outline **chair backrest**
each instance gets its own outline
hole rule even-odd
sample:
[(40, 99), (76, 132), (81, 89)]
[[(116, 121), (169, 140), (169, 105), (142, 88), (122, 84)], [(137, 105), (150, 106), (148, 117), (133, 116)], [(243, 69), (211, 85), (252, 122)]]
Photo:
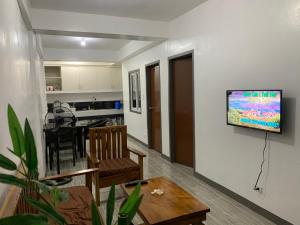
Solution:
[(129, 153), (127, 147), (127, 126), (123, 125), (118, 126), (112, 126), (92, 128), (89, 129), (90, 154), (92, 158), (100, 160), (112, 159), (123, 158), (129, 157)]
[(61, 143), (66, 142), (71, 142), (69, 141), (73, 142), (74, 140), (74, 128), (72, 127), (60, 127), (57, 133), (57, 134), (59, 138), (59, 142)]

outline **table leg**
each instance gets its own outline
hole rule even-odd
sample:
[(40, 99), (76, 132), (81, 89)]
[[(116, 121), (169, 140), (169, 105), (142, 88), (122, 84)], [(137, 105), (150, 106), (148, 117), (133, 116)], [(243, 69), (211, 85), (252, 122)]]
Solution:
[(50, 170), (52, 170), (53, 166), (53, 149), (51, 145), (50, 144), (49, 151), (49, 158), (50, 166)]
[(86, 128), (83, 128), (83, 155), (85, 158), (86, 154)]
[(82, 132), (82, 128), (77, 128), (77, 139), (78, 151), (80, 152), (80, 156), (82, 159), (83, 155), (83, 143), (82, 138), (83, 140), (82, 135), (83, 135)]
[(46, 167), (48, 164), (48, 145), (46, 141), (45, 148), (45, 153), (46, 163)]
[(56, 147), (57, 161), (57, 174), (60, 174), (60, 164), (59, 149), (59, 145), (57, 140)]

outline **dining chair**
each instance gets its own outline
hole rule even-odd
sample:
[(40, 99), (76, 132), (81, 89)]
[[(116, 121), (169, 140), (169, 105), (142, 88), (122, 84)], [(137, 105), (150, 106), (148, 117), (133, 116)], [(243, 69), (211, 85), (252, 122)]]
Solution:
[[(127, 126), (123, 125), (119, 126), (109, 126), (97, 128), (89, 128), (89, 134), (90, 150), (87, 154), (87, 160), (88, 168), (99, 168), (99, 176), (93, 176), (93, 181), (95, 185), (96, 201), (98, 206), (100, 203), (100, 188), (108, 187), (114, 184), (120, 184), (135, 180), (143, 180), (143, 159), (146, 155), (143, 153), (136, 150), (132, 149), (127, 146)], [(138, 156), (138, 164), (130, 158), (130, 152)]]
[(91, 128), (100, 127), (109, 126), (113, 125), (112, 120), (108, 118), (103, 118), (105, 119), (99, 120), (91, 124), (84, 129), (84, 131), (83, 138), (84, 138), (83, 142), (84, 150), (84, 155), (86, 152), (86, 140), (90, 139), (89, 138), (89, 129)]
[(49, 158), (50, 162), (50, 169), (52, 169), (53, 161), (53, 156), (55, 152), (56, 154), (57, 173), (60, 174), (60, 152), (68, 150), (72, 150), (73, 166), (75, 166), (76, 162), (77, 155), (76, 148), (76, 144), (75, 131), (74, 127), (60, 127), (53, 135), (51, 139), (53, 141), (50, 144)]

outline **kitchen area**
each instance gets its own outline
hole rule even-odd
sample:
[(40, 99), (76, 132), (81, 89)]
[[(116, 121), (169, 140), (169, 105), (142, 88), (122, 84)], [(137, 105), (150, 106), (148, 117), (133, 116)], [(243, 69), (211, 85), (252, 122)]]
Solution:
[(93, 119), (106, 117), (111, 118), (121, 124), (123, 119), (122, 98), (122, 77), (121, 66), (112, 63), (88, 62), (62, 62), (46, 61), (45, 63), (46, 91), (48, 111), (51, 111), (54, 103), (58, 101), (69, 107), (78, 120)]
[(122, 81), (122, 69), (120, 65), (113, 63), (103, 62), (49, 61), (45, 61), (44, 64), (46, 84), (47, 110), (44, 121), (44, 131), (46, 139), (46, 151), (45, 153), (46, 163), (51, 171), (59, 174), (62, 167), (72, 160), (74, 166), (85, 158), (88, 147), (89, 131), (90, 128), (124, 124)]

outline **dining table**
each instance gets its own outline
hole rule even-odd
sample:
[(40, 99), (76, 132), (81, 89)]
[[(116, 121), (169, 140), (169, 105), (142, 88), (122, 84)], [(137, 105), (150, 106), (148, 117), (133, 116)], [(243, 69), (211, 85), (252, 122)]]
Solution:
[(45, 124), (43, 130), (45, 134), (46, 142), (45, 140), (46, 146), (46, 162), (48, 162), (48, 151), (47, 151), (50, 142), (56, 142), (58, 139), (58, 132), (60, 128), (67, 127), (71, 127), (75, 129), (76, 139), (76, 143), (79, 154), (80, 152), (80, 157), (84, 157), (85, 156), (84, 147), (84, 141), (86, 141), (84, 135), (85, 130), (94, 125), (102, 121), (101, 119), (88, 119), (84, 120), (78, 120), (74, 123), (69, 123), (71, 122), (59, 124), (53, 123)]

